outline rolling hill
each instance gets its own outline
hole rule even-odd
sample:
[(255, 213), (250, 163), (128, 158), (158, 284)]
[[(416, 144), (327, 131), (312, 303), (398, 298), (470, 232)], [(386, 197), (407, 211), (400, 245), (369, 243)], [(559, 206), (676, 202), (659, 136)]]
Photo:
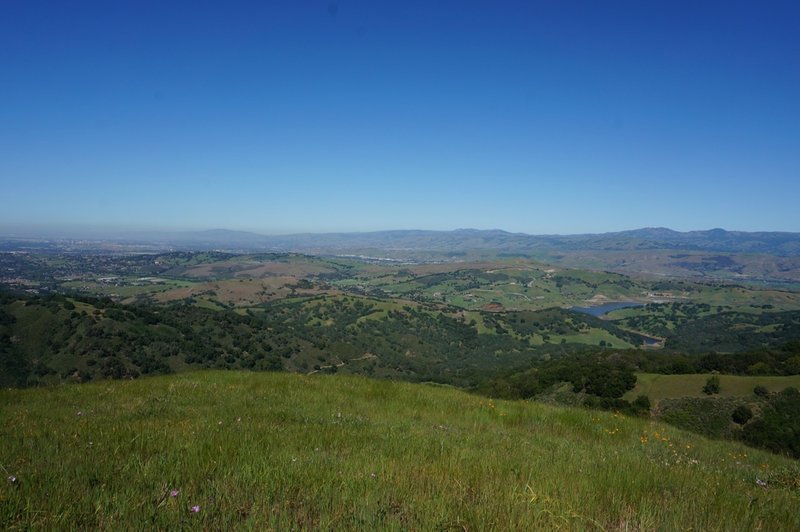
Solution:
[(451, 231), (403, 230), (351, 233), (314, 233), (283, 235), (263, 235), (250, 232), (219, 229), (203, 231), (165, 232), (129, 232), (107, 233), (99, 230), (84, 234), (69, 234), (55, 230), (45, 233), (8, 233), (0, 238), (0, 251), (22, 251), (53, 252), (61, 250), (103, 252), (184, 250), (222, 250), (232, 252), (295, 252), (320, 255), (349, 255), (399, 261), (456, 261), (480, 258), (521, 257), (534, 258), (566, 267), (604, 269), (623, 273), (736, 280), (744, 282), (768, 281), (776, 283), (800, 283), (800, 234), (787, 232), (748, 232), (719, 230), (679, 232), (664, 228), (645, 228), (635, 230), (598, 234), (562, 235), (533, 235), (495, 230), (460, 229)]

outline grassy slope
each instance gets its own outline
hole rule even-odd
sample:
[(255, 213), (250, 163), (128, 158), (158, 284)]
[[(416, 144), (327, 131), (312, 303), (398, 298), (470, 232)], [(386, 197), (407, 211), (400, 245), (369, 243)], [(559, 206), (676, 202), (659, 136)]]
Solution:
[(229, 528), (234, 527), (348, 529), (398, 528), (521, 529), (746, 529), (788, 530), (800, 528), (798, 463), (730, 443), (712, 441), (659, 424), (602, 413), (519, 402), (492, 402), (448, 388), (345, 377), (314, 377), (269, 373), (203, 372), (119, 382), (104, 382), (47, 389), (0, 390), (0, 466), (19, 480), (0, 486), (0, 528)]
[[(710, 397), (701, 391), (711, 374), (662, 375), (658, 374), (637, 373), (637, 383), (634, 389), (626, 393), (623, 398), (630, 401), (641, 395), (647, 395), (654, 404), (662, 399), (669, 398), (694, 397)], [(777, 392), (787, 387), (792, 386), (800, 388), (800, 375), (786, 376), (748, 376), (718, 375), (720, 382), (720, 392), (716, 397), (752, 397), (754, 387), (760, 385), (765, 387), (772, 392)]]

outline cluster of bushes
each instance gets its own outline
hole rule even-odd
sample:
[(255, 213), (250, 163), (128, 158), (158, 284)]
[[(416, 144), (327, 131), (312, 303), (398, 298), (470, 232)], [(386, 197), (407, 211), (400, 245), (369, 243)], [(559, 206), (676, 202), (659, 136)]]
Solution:
[(793, 375), (800, 374), (800, 341), (789, 341), (779, 346), (755, 349), (738, 353), (723, 353), (711, 352), (695, 354), (668, 350), (659, 351), (634, 349), (616, 351), (616, 356), (641, 372), (649, 373), (672, 374), (716, 373), (734, 375)]
[(800, 460), (800, 392), (797, 388), (789, 387), (778, 393), (768, 395), (765, 403), (761, 403), (761, 413), (759, 417), (743, 425), (739, 438), (750, 445), (767, 449), (779, 453), (785, 453)]
[(636, 382), (634, 367), (615, 354), (608, 354), (601, 352), (586, 351), (571, 356), (567, 355), (556, 359), (534, 361), (533, 367), (520, 371), (511, 371), (494, 377), (481, 384), (476, 388), (479, 392), (503, 398), (520, 399), (530, 398), (542, 393), (558, 383), (565, 382), (571, 383), (574, 393), (583, 393), (600, 398), (611, 399), (619, 399), (626, 392), (634, 387)]
[(751, 446), (767, 449), (774, 452), (800, 458), (800, 391), (791, 386), (778, 393), (769, 393), (762, 387), (755, 387), (755, 401), (744, 398), (692, 398), (662, 399), (654, 413), (655, 417), (663, 421), (687, 430), (712, 438), (739, 440)]
[(651, 410), (651, 403), (649, 399), (646, 395), (640, 395), (633, 401), (627, 401), (620, 398), (609, 398), (587, 395), (582, 400), (580, 404), (585, 407), (606, 410), (611, 410), (632, 416), (649, 417)]
[(744, 403), (738, 398), (704, 398), (685, 397), (681, 398), (665, 399), (660, 400), (654, 415), (658, 419), (676, 426), (708, 437), (722, 439), (732, 439), (735, 434), (735, 427), (732, 423), (733, 413)]

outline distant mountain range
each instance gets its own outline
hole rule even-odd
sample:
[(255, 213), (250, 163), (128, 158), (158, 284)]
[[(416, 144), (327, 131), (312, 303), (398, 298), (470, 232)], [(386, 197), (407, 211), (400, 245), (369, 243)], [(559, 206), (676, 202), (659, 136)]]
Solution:
[(679, 232), (666, 228), (644, 228), (634, 230), (597, 234), (559, 235), (533, 235), (495, 230), (461, 229), (450, 231), (406, 230), (341, 233), (310, 233), (287, 235), (265, 235), (249, 232), (219, 229), (204, 231), (170, 232), (132, 232), (112, 234), (96, 233), (79, 235), (55, 234), (0, 235), (6, 249), (11, 245), (57, 243), (71, 242), (74, 246), (103, 242), (158, 249), (171, 248), (175, 249), (247, 251), (293, 251), (297, 252), (335, 254), (382, 252), (396, 257), (405, 254), (430, 253), (441, 254), (488, 253), (518, 255), (538, 255), (562, 251), (609, 251), (676, 250), (706, 252), (764, 254), (779, 256), (800, 256), (800, 233), (782, 232), (746, 232), (715, 229), (700, 231)]

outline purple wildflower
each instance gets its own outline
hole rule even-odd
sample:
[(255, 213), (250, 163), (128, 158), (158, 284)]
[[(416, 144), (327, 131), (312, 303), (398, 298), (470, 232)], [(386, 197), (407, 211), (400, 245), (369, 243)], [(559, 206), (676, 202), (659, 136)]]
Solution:
[(200, 506), (198, 505), (193, 505), (195, 506), (191, 506), (190, 511), (193, 513), (199, 513), (200, 511)]
[(174, 489), (170, 491), (170, 497), (177, 497), (179, 494), (179, 490)]

